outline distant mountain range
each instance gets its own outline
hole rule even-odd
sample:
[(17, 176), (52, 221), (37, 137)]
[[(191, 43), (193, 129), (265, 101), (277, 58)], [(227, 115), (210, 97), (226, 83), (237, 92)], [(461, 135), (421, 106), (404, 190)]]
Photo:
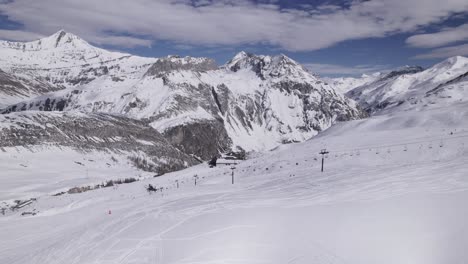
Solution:
[(387, 73), (378, 73), (371, 76), (363, 76), (362, 78), (336, 79), (333, 80), (335, 84), (341, 82), (341, 89), (347, 97), (354, 99), (358, 104), (370, 114), (381, 114), (393, 111), (398, 111), (416, 109), (421, 109), (466, 101), (468, 97), (468, 58), (459, 56), (449, 58), (427, 69), (416, 66), (408, 66), (393, 70)]
[[(398, 107), (407, 109), (426, 106), (440, 100), (448, 103), (466, 99), (467, 59), (463, 57), (451, 58), (426, 70), (419, 67), (405, 67), (386, 73), (378, 73), (357, 78), (321, 79), (285, 55), (265, 56), (241, 52), (224, 65), (218, 66), (213, 59), (171, 56), (163, 58), (145, 58), (94, 47), (79, 37), (64, 31), (60, 31), (51, 36), (29, 43), (0, 41), (0, 111), (2, 115), (2, 136), (11, 142), (0, 147), (52, 144), (76, 148), (107, 149), (131, 157), (130, 152), (143, 152), (150, 165), (145, 168), (160, 173), (181, 168), (226, 152), (264, 151), (285, 143), (305, 141), (338, 122), (362, 118)], [(81, 133), (89, 139), (95, 136), (90, 125), (107, 128), (96, 139), (113, 144), (96, 144), (85, 140), (71, 142)], [(47, 136), (30, 140), (31, 133), (42, 133), (39, 124), (31, 130), (30, 120), (42, 120), (59, 128), (51, 130), (44, 126)], [(124, 134), (128, 129), (130, 138), (116, 144)], [(142, 142), (156, 142), (151, 150)]]
[(141, 120), (158, 131), (172, 144), (185, 153), (205, 160), (221, 152), (236, 151), (267, 150), (283, 143), (304, 141), (337, 122), (360, 118), (367, 116), (353, 101), (334, 91), (332, 87), (310, 73), (298, 63), (283, 55), (275, 56), (261, 56), (241, 52), (223, 66), (217, 66), (212, 59), (170, 56), (165, 58), (146, 58), (108, 51), (94, 47), (75, 35), (62, 31), (51, 36), (37, 41), (25, 43), (0, 42), (0, 68), (5, 73), (1, 81), (10, 83), (9, 89), (2, 89), (0, 104), (4, 105), (2, 113), (24, 111), (78, 111), (84, 113), (106, 113)]

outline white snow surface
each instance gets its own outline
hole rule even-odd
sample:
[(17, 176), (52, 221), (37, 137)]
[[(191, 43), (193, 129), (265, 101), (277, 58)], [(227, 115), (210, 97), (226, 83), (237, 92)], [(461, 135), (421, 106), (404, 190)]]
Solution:
[[(34, 197), (38, 200), (18, 211), (0, 214), (0, 263), (95, 263), (237, 263), (398, 264), (402, 263), (423, 264), (464, 263), (468, 257), (468, 230), (466, 224), (468, 216), (468, 104), (462, 102), (443, 107), (384, 114), (367, 119), (340, 123), (306, 142), (280, 146), (274, 150), (241, 162), (235, 169), (235, 184), (231, 184), (231, 170), (229, 166), (210, 169), (205, 164), (136, 183), (82, 193), (55, 197), (47, 195)], [(319, 151), (324, 148), (331, 152), (325, 158), (325, 171), (321, 173)], [(148, 183), (165, 189), (150, 195), (144, 189)], [(34, 212), (38, 215), (21, 216), (21, 212)], [(19, 171), (10, 171), (10, 182)], [(199, 178), (195, 187), (193, 178), (196, 174)], [(2, 192), (9, 189), (2, 184)], [(180, 188), (175, 187), (178, 179)]]
[(353, 89), (370, 83), (376, 80), (384, 74), (380, 72), (375, 72), (377, 73), (367, 74), (363, 74), (359, 77), (346, 77), (328, 78), (324, 78), (324, 80), (328, 82), (331, 86), (333, 86), (336, 91), (342, 93), (340, 94), (344, 94)]
[(129, 178), (137, 178), (152, 177), (155, 173), (149, 173), (139, 170), (131, 164), (127, 157), (121, 153), (110, 153), (99, 151), (94, 151), (80, 152), (75, 149), (66, 147), (48, 146), (29, 146), (27, 147), (14, 147), (2, 148), (0, 151), (0, 167), (2, 171), (0, 177), (2, 184), (0, 191), (0, 201), (12, 201), (16, 199), (26, 199), (39, 196), (55, 194), (62, 191), (67, 191), (72, 188), (103, 183), (108, 180), (115, 180)]

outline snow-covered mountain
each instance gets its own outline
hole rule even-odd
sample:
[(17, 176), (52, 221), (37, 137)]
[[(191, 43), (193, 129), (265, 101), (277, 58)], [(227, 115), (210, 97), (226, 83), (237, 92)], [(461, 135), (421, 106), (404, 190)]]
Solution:
[(363, 74), (359, 77), (345, 77), (329, 78), (325, 78), (326, 81), (338, 92), (345, 94), (349, 91), (355, 88), (372, 82), (376, 80), (384, 74), (385, 73), (378, 72), (371, 74)]
[[(7, 153), (17, 152), (24, 156), (31, 150), (37, 157), (51, 157), (71, 153), (70, 163), (86, 153), (90, 160), (94, 160), (95, 165), (112, 171), (112, 167), (128, 166), (128, 176), (134, 176), (138, 172), (150, 171), (153, 175), (181, 169), (197, 163), (197, 161), (176, 149), (160, 134), (144, 122), (119, 116), (72, 111), (64, 113), (28, 111), (20, 114), (1, 115), (0, 147)], [(23, 43), (17, 42), (0, 41), (0, 106), (6, 107), (13, 104), (52, 92), (73, 89), (92, 82), (103, 75), (120, 80), (131, 78), (137, 73), (148, 68), (156, 59), (144, 58), (108, 51), (94, 47), (75, 35), (60, 31), (52, 36), (35, 41)], [(115, 175), (100, 173), (105, 178), (114, 178)], [(50, 110), (47, 105), (39, 110)]]
[(370, 83), (361, 86), (349, 91), (346, 95), (357, 101), (364, 109), (370, 113), (380, 113), (390, 111), (397, 111), (415, 109), (419, 109), (434, 106), (438, 107), (456, 102), (465, 101), (468, 96), (467, 81), (466, 76), (468, 72), (468, 58), (457, 56), (448, 59), (425, 70), (419, 67), (408, 67), (393, 71)]
[[(5, 89), (3, 85), (0, 94), (0, 105), (12, 104), (41, 95), (45, 93), (82, 85), (91, 82), (100, 76), (107, 75), (120, 79), (129, 77), (133, 74), (149, 67), (157, 59), (139, 57), (117, 52), (111, 52), (94, 47), (79, 37), (61, 30), (49, 37), (30, 42), (18, 42), (0, 41), (0, 70), (16, 79), (16, 83), (11, 85), (10, 89)], [(7, 79), (9, 77), (0, 76), (0, 81)]]
[(28, 42), (20, 42), (0, 41), (0, 67), (4, 70), (10, 72), (30, 72), (40, 75), (44, 75), (51, 78), (51, 82), (56, 81), (59, 86), (68, 87), (78, 84), (70, 79), (84, 73), (83, 70), (94, 71), (107, 67), (103, 74), (133, 73), (139, 70), (141, 66), (153, 63), (158, 59), (139, 57), (124, 53), (109, 51), (95, 47), (79, 37), (62, 30), (50, 36), (39, 40)]
[(173, 144), (185, 152), (206, 159), (218, 153), (233, 150), (263, 150), (275, 147), (280, 143), (305, 141), (336, 122), (360, 118), (366, 116), (353, 101), (336, 92), (332, 87), (310, 73), (296, 62), (285, 56), (260, 56), (241, 52), (225, 65), (218, 67), (212, 59), (170, 56), (165, 58), (145, 58), (107, 51), (94, 47), (72, 34), (61, 31), (47, 38), (25, 44), (4, 42), (0, 46), (0, 69), (10, 74), (20, 73), (47, 81), (52, 87), (51, 92), (10, 105), (2, 113), (29, 110), (99, 112), (124, 115), (128, 117), (145, 121), (164, 135)]

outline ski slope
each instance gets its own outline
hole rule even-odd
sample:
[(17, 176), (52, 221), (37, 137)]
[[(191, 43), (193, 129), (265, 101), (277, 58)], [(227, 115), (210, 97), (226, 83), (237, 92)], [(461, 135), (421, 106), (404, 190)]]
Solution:
[(0, 150), (0, 162), (2, 185), (0, 188), (0, 201), (8, 201), (9, 203), (17, 199), (25, 200), (34, 197), (46, 195), (52, 195), (63, 191), (67, 191), (73, 187), (100, 184), (109, 180), (115, 180), (129, 178), (135, 178), (135, 179), (152, 177), (155, 173), (147, 172), (138, 169), (129, 161), (128, 156), (137, 154), (128, 152), (113, 153), (101, 151), (78, 151), (73, 148), (56, 146), (50, 147), (31, 147), (30, 148), (20, 147), (2, 148), (3, 151)]
[[(252, 157), (235, 167), (235, 185), (231, 184), (231, 167), (208, 168), (205, 164), (144, 181), (72, 195), (36, 197), (37, 201), (15, 212), (7, 211), (3, 217), (0, 213), (0, 263), (94, 263), (242, 263), (393, 264), (408, 263), (415, 264), (466, 263), (468, 240), (468, 206), (468, 104), (461, 103), (442, 108), (433, 108), (420, 111), (393, 113), (362, 120), (340, 123), (307, 142), (281, 146), (267, 153)], [(330, 151), (325, 161), (325, 172), (320, 173), (320, 157), (318, 153), (323, 147)], [(150, 195), (144, 189), (148, 183), (165, 189)], [(21, 216), (22, 212), (35, 210), (36, 216)], [(194, 175), (198, 175), (198, 183), (194, 185)], [(176, 179), (181, 187), (176, 187)]]

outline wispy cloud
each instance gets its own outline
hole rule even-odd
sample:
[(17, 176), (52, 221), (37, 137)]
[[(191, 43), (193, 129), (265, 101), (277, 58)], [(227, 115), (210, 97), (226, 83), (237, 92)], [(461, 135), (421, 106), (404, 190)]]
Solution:
[(461, 45), (451, 46), (447, 47), (439, 48), (432, 50), (429, 52), (417, 55), (411, 58), (414, 59), (429, 59), (442, 58), (446, 58), (456, 56), (464, 56), (468, 55), (468, 44), (463, 44)]
[(129, 48), (137, 46), (140, 46), (151, 47), (153, 41), (151, 40), (133, 37), (125, 36), (108, 36), (105, 35), (101, 36), (95, 36), (89, 39), (91, 41), (97, 44), (110, 44), (114, 46)]
[(0, 37), (5, 40), (16, 41), (26, 41), (36, 39), (43, 37), (44, 37), (44, 35), (36, 33), (26, 31), (18, 30), (1, 30), (0, 28)]
[(356, 76), (364, 74), (368, 74), (387, 70), (392, 67), (388, 65), (365, 65), (347, 66), (331, 64), (323, 64), (307, 63), (302, 65), (312, 72), (324, 76), (332, 76), (330, 77), (339, 76)]
[(468, 41), (468, 24), (464, 24), (457, 27), (444, 28), (440, 31), (435, 33), (425, 34), (420, 34), (409, 37), (406, 41), (407, 44), (413, 47), (426, 48), (430, 48), (439, 47), (458, 42), (464, 41)]
[(0, 2), (0, 12), (11, 20), (22, 24), (24, 32), (31, 32), (42, 35), (48, 35), (62, 28), (79, 35), (92, 42), (120, 46), (146, 46), (152, 41), (164, 40), (187, 45), (224, 45), (267, 44), (291, 51), (307, 51), (321, 49), (346, 40), (376, 37), (383, 37), (401, 32), (412, 32), (426, 25), (443, 21), (455, 13), (468, 11), (468, 2), (461, 0), (445, 0), (442, 5), (439, 0), (425, 0), (423, 4), (418, 0), (392, 0), (350, 1), (346, 7), (330, 5), (297, 9), (292, 8), (284, 9), (275, 1), (263, 1), (255, 3), (247, 0), (162, 0), (154, 1), (142, 0), (124, 1), (102, 0), (10, 0)]

